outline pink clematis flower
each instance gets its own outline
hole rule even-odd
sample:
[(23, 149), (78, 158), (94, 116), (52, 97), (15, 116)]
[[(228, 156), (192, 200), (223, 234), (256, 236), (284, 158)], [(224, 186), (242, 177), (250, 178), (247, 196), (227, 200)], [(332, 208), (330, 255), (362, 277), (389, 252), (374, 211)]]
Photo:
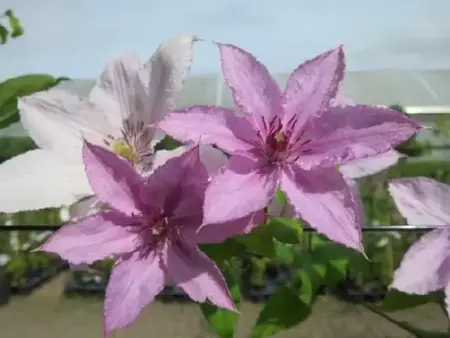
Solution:
[(389, 184), (389, 191), (394, 200), (399, 211), (410, 225), (425, 226), (437, 226), (437, 229), (426, 234), (417, 242), (410, 247), (404, 256), (400, 267), (396, 270), (391, 287), (406, 293), (422, 295), (444, 289), (447, 312), (450, 317), (450, 212), (447, 204), (450, 199), (450, 186), (432, 179), (423, 177), (405, 178), (392, 180)]
[(194, 106), (180, 112), (170, 114), (158, 124), (161, 129), (176, 139), (193, 142), (198, 140), (215, 145), (231, 155), (230, 160), (220, 173), (214, 177), (206, 192), (204, 211), (204, 223), (219, 223), (244, 216), (267, 206), (273, 198), (276, 190), (280, 186), (295, 209), (310, 225), (333, 240), (361, 251), (361, 228), (363, 221), (363, 213), (361, 204), (353, 189), (349, 188), (343, 176), (333, 167), (355, 160), (387, 152), (420, 130), (421, 126), (398, 112), (385, 108), (361, 105), (332, 107), (344, 75), (344, 53), (341, 47), (326, 52), (300, 65), (291, 75), (283, 92), (264, 66), (249, 53), (233, 45), (219, 44), (223, 71), (227, 84), (232, 90), (235, 103), (243, 112), (244, 116), (237, 116), (233, 110), (212, 106)]
[(166, 281), (178, 284), (194, 301), (201, 302), (208, 300), (219, 307), (236, 311), (225, 281), (218, 267), (198, 248), (197, 243), (220, 242), (246, 227), (252, 227), (262, 221), (254, 216), (198, 231), (203, 219), (202, 210), (204, 194), (209, 178), (206, 168), (200, 160), (198, 147), (194, 147), (177, 157), (170, 159), (148, 178), (144, 178), (126, 161), (110, 151), (86, 142), (83, 148), (83, 156), (88, 180), (100, 201), (109, 206), (109, 210), (100, 212), (63, 227), (50, 238), (39, 250), (56, 253), (69, 262), (78, 266), (113, 256), (117, 257), (106, 292), (104, 311), (105, 337), (113, 330), (129, 325), (163, 288)]

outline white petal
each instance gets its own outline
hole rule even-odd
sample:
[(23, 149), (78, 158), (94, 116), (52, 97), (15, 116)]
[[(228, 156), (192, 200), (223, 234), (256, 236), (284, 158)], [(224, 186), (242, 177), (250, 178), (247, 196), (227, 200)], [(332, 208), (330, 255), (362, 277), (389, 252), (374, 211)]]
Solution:
[(82, 199), (70, 206), (69, 211), (69, 220), (74, 221), (87, 216), (95, 213), (99, 211), (101, 207), (101, 205), (96, 196), (90, 196)]
[(105, 135), (114, 133), (112, 127), (108, 122), (103, 112), (99, 107), (95, 107), (76, 95), (63, 90), (54, 89), (49, 91), (40, 92), (20, 99), (18, 104), (22, 123), (29, 134), (40, 148), (53, 151), (70, 161), (81, 163), (81, 150), (83, 137), (97, 144), (101, 144)]
[(5, 212), (9, 213), (16, 212), (23, 210), (33, 210), (51, 207), (59, 207), (63, 205), (69, 205), (75, 202), (81, 198), (93, 194), (84, 173), (84, 167), (81, 165), (70, 164), (62, 161), (52, 153), (48, 151), (38, 149), (30, 151), (15, 157), (5, 162), (0, 165), (0, 212)]
[(142, 97), (143, 89), (143, 84), (139, 81), (138, 74), (141, 68), (141, 64), (138, 57), (135, 53), (129, 53), (107, 63), (107, 65), (98, 79), (95, 86), (91, 92), (89, 98), (91, 101), (102, 107), (108, 107), (109, 113), (108, 117), (111, 123), (117, 128), (122, 128), (123, 121), (131, 115), (144, 108), (142, 106), (146, 97)]
[(402, 216), (407, 219), (408, 224), (415, 225), (450, 225), (450, 212), (448, 202), (450, 199), (450, 186), (432, 179), (424, 177), (415, 177), (411, 178), (402, 178), (392, 180), (389, 184), (388, 190)]
[(386, 169), (396, 164), (402, 158), (406, 156), (394, 150), (393, 150), (374, 156), (372, 156), (361, 160), (357, 160), (340, 166), (339, 170), (346, 178), (350, 178), (354, 179), (363, 177), (373, 175)]
[(164, 44), (160, 45), (152, 57), (144, 66), (139, 76), (146, 90), (145, 94), (148, 98), (147, 103), (147, 107), (140, 111), (140, 118), (145, 122), (151, 124), (161, 120), (166, 113), (174, 109), (184, 82), (190, 72), (193, 56), (193, 45), (197, 38), (193, 36), (186, 36), (182, 35), (170, 39)]

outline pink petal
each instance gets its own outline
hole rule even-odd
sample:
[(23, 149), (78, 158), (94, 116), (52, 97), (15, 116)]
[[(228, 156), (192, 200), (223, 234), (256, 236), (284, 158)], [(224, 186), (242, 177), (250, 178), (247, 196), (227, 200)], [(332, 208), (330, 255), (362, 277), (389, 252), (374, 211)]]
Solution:
[(320, 117), (314, 120), (309, 125), (303, 138), (311, 141), (303, 147), (304, 152), (298, 163), (302, 168), (308, 170), (314, 167), (323, 166), (328, 167), (337, 165), (387, 152), (414, 135), (422, 128), (417, 122), (396, 111), (390, 109), (371, 106), (356, 105), (356, 106), (337, 107), (331, 108)]
[(143, 184), (143, 180), (135, 170), (129, 163), (112, 152), (89, 143), (85, 142), (83, 149), (83, 158), (88, 179), (96, 195), (100, 201), (111, 206), (113, 208), (121, 211), (129, 215), (134, 214), (139, 214), (141, 205), (140, 195)]
[(401, 158), (406, 156), (394, 150), (389, 151), (381, 154), (350, 162), (340, 166), (339, 170), (345, 177), (354, 179), (363, 177), (373, 175), (386, 169), (398, 163)]
[(132, 251), (135, 247), (136, 235), (126, 230), (124, 226), (133, 224), (134, 219), (114, 211), (102, 212), (92, 216), (89, 216), (75, 223), (65, 225), (46, 241), (39, 250), (58, 254), (60, 257), (76, 265), (85, 263), (89, 264), (113, 255), (126, 253)]
[(142, 70), (139, 74), (140, 81), (144, 84), (145, 94), (146, 99), (144, 105), (140, 111), (141, 119), (146, 123), (151, 124), (160, 121), (167, 113), (175, 108), (184, 83), (190, 72), (194, 51), (193, 47), (197, 38), (193, 36), (182, 35), (170, 38), (166, 43), (160, 45), (149, 61), (144, 65)]
[(161, 266), (159, 257), (152, 254), (148, 256), (142, 257), (137, 252), (128, 257), (124, 257), (115, 264), (110, 277), (106, 292), (104, 307), (104, 323), (105, 337), (108, 337), (113, 330), (126, 327), (134, 321), (146, 306), (152, 302), (157, 294), (161, 292), (164, 287), (165, 279), (165, 274)]
[(259, 140), (256, 132), (250, 122), (244, 117), (239, 117), (230, 109), (211, 106), (198, 105), (190, 107), (180, 112), (171, 113), (162, 121), (157, 126), (169, 135), (182, 142), (189, 142), (207, 144), (214, 144), (228, 153), (233, 153), (237, 151), (247, 151), (254, 148), (258, 144)]
[(265, 212), (262, 210), (248, 216), (232, 221), (227, 222), (218, 224), (207, 224), (202, 226), (198, 231), (196, 235), (196, 239), (197, 243), (220, 243), (231, 237), (238, 235), (248, 234), (256, 227), (263, 223), (265, 219)]
[(177, 148), (172, 150), (157, 150), (153, 156), (152, 161), (153, 161), (151, 171), (153, 171), (157, 168), (163, 165), (170, 159), (179, 156), (189, 149), (189, 146), (181, 146)]
[(343, 177), (337, 170), (330, 168), (316, 169), (312, 171), (305, 171), (293, 165), (285, 168), (281, 180), (281, 187), (290, 202), (303, 219), (312, 227), (332, 240), (336, 242), (357, 250), (363, 252), (362, 241), (362, 234), (361, 229), (364, 224), (363, 215), (364, 215), (362, 206), (354, 190), (349, 187)]
[(449, 258), (450, 246), (449, 233), (448, 229), (439, 229), (426, 234), (418, 241), (411, 246), (404, 256), (401, 265), (395, 272), (393, 281), (391, 287), (406, 293), (424, 295), (430, 292), (436, 291), (445, 287), (450, 283), (450, 262)]
[(197, 245), (180, 240), (176, 245), (169, 246), (167, 254), (166, 270), (167, 268), (168, 279), (176, 284), (186, 292), (193, 301), (202, 303), (208, 300), (213, 304), (221, 308), (236, 311), (231, 295), (226, 282), (222, 274), (216, 264), (212, 261), (199, 249)]
[(227, 44), (218, 44), (220, 52), (223, 73), (227, 84), (232, 91), (235, 104), (244, 112), (251, 114), (255, 125), (262, 134), (263, 139), (267, 132), (268, 124), (282, 111), (281, 104), (281, 92), (278, 85), (265, 66), (258, 61), (253, 55), (233, 45)]
[(263, 167), (256, 162), (246, 158), (238, 156), (232, 156), (224, 170), (213, 178), (205, 193), (204, 216), (203, 224), (209, 224), (222, 223), (238, 219), (249, 215), (266, 207), (274, 196), (278, 185), (279, 172), (275, 169)]
[(329, 108), (330, 104), (337, 94), (344, 76), (345, 66), (345, 58), (342, 46), (337, 48), (327, 51), (304, 63), (294, 70), (288, 79), (283, 95), (283, 102), (284, 112), (283, 125), (287, 125), (291, 119), (296, 118), (297, 122), (296, 126), (301, 129), (305, 123), (310, 117), (317, 116)]
[(178, 156), (171, 158), (163, 165), (157, 168), (148, 179), (144, 193), (144, 197), (148, 203), (157, 208), (165, 208), (170, 207), (173, 217), (185, 217), (191, 214), (197, 215), (201, 210), (195, 207), (200, 203), (197, 198), (203, 199), (204, 193), (209, 177), (205, 167), (201, 161), (199, 153), (199, 147), (197, 146)]
[(404, 178), (392, 180), (389, 184), (389, 191), (399, 211), (403, 217), (407, 219), (408, 224), (415, 225), (450, 225), (450, 213), (448, 201), (450, 201), (450, 186), (426, 177), (417, 177), (413, 178)]

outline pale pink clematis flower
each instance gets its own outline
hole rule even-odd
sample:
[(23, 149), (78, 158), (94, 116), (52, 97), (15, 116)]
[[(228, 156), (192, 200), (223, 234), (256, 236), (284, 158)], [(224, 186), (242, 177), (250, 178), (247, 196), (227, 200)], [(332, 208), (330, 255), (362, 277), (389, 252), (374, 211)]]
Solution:
[(181, 155), (171, 159), (157, 169), (147, 178), (143, 178), (130, 164), (111, 152), (95, 145), (85, 143), (83, 154), (88, 179), (100, 201), (111, 208), (65, 226), (55, 233), (39, 250), (56, 253), (75, 265), (89, 264), (113, 255), (117, 257), (107, 288), (104, 309), (105, 336), (109, 335), (111, 331), (129, 325), (163, 288), (165, 282), (169, 281), (179, 286), (196, 302), (204, 302), (208, 300), (217, 306), (234, 311), (236, 310), (225, 281), (218, 267), (198, 248), (197, 243), (220, 242), (233, 235), (253, 222), (253, 216), (236, 221), (199, 230), (203, 218), (202, 211), (203, 199), (209, 176), (205, 167), (200, 160), (198, 147), (194, 147)]
[(17, 156), (0, 165), (0, 179), (2, 186), (0, 193), (0, 212), (13, 212), (69, 205), (83, 198), (82, 204), (73, 206), (72, 213), (84, 214), (97, 204), (94, 198), (85, 198), (92, 195), (92, 189), (88, 183), (84, 172), (81, 154), (83, 138), (116, 152), (128, 160), (138, 169), (144, 173), (152, 170), (154, 161), (158, 162), (158, 157), (170, 157), (167, 151), (159, 151), (154, 155), (154, 145), (163, 138), (150, 125), (158, 121), (169, 111), (173, 110), (185, 79), (189, 74), (192, 62), (194, 43), (197, 39), (192, 36), (179, 36), (170, 39), (159, 47), (153, 55), (145, 64), (141, 64), (136, 54), (129, 54), (108, 63), (87, 98), (80, 97), (76, 94), (60, 89), (55, 89), (37, 93), (19, 100), (21, 121), (28, 133), (40, 148)]
[(300, 216), (313, 227), (333, 240), (361, 251), (361, 227), (363, 223), (363, 210), (359, 199), (334, 166), (387, 152), (422, 128), (416, 122), (393, 110), (379, 107), (359, 105), (340, 107), (332, 107), (344, 75), (344, 54), (341, 47), (328, 51), (301, 65), (291, 74), (283, 93), (266, 68), (247, 52), (233, 45), (219, 44), (223, 71), (227, 84), (232, 90), (235, 103), (245, 114), (239, 117), (232, 110), (213, 106), (195, 106), (169, 115), (158, 125), (162, 130), (178, 140), (214, 144), (232, 157), (220, 173), (214, 177), (206, 192), (204, 214), (204, 223), (219, 223), (244, 216), (267, 206), (273, 198), (279, 185)]
[(447, 313), (450, 317), (450, 212), (449, 208), (450, 192), (450, 186), (426, 177), (416, 177), (414, 178), (404, 178), (392, 180), (389, 184), (389, 191), (394, 200), (399, 211), (410, 225), (423, 226), (434, 226), (438, 228), (424, 235), (410, 247), (404, 256), (401, 265), (395, 272), (391, 287), (406, 293), (422, 295), (444, 289)]

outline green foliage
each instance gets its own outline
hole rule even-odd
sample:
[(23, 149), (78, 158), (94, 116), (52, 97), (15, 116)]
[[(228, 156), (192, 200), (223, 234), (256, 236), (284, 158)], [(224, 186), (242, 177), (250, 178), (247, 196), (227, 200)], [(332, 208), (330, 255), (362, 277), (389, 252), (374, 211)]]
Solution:
[(1, 83), (0, 84), (0, 129), (8, 127), (11, 124), (19, 120), (19, 113), (17, 103), (17, 99), (20, 97), (29, 95), (41, 91), (47, 90), (55, 86), (61, 82), (68, 79), (64, 77), (60, 78), (55, 78), (52, 76), (44, 74), (32, 74), (28, 75), (24, 75), (9, 79)]
[(285, 285), (278, 290), (273, 296), (271, 296), (263, 309), (260, 313), (251, 335), (252, 338), (261, 338), (273, 336), (282, 330), (288, 329), (297, 325), (306, 319), (311, 313), (311, 307), (301, 299), (297, 288), (293, 285)]
[(0, 163), (25, 152), (31, 150), (36, 149), (37, 147), (33, 140), (28, 137), (0, 137)]
[(7, 20), (9, 27), (8, 29), (4, 24), (0, 24), (0, 44), (6, 44), (9, 38), (13, 38), (13, 39), (23, 35), (24, 34), (24, 30), (19, 19), (15, 16), (14, 12), (10, 9), (7, 9), (3, 14), (3, 15)]
[(155, 145), (155, 151), (162, 150), (173, 150), (181, 146), (183, 144), (182, 143), (178, 141), (167, 135), (159, 142)]
[(274, 238), (281, 242), (289, 244), (295, 244), (299, 243), (300, 236), (303, 230), (302, 223), (298, 220), (287, 218), (275, 217), (271, 217), (267, 224), (267, 226), (273, 237)]
[(253, 230), (250, 234), (242, 236), (237, 237), (236, 240), (240, 243), (244, 245), (249, 251), (259, 255), (272, 258), (275, 257), (276, 250), (275, 249), (275, 243), (270, 229), (266, 224), (262, 224)]
[(412, 308), (429, 303), (438, 303), (443, 301), (444, 297), (442, 292), (437, 292), (431, 293), (427, 295), (412, 295), (401, 292), (395, 289), (390, 289), (382, 303), (379, 308), (381, 310), (387, 312), (393, 312)]
[(11, 35), (9, 35), (13, 38), (16, 38), (24, 34), (24, 30), (21, 24), (19, 19), (15, 16), (14, 12), (10, 9), (9, 9), (4, 12), (4, 14), (8, 19), (11, 30)]
[[(396, 150), (408, 156), (414, 157), (421, 156), (431, 151), (431, 146), (430, 142), (418, 141), (415, 136), (412, 137), (396, 147)], [(404, 109), (401, 105), (396, 104), (389, 107), (407, 116), (410, 116)]]
[[(204, 303), (200, 305), (203, 314), (211, 329), (222, 338), (233, 338), (235, 333), (236, 327), (239, 317), (238, 313), (218, 308), (208, 303)], [(240, 289), (237, 275), (237, 271), (233, 271), (233, 266), (227, 265), (222, 270), (237, 309), (239, 310), (241, 299)]]

